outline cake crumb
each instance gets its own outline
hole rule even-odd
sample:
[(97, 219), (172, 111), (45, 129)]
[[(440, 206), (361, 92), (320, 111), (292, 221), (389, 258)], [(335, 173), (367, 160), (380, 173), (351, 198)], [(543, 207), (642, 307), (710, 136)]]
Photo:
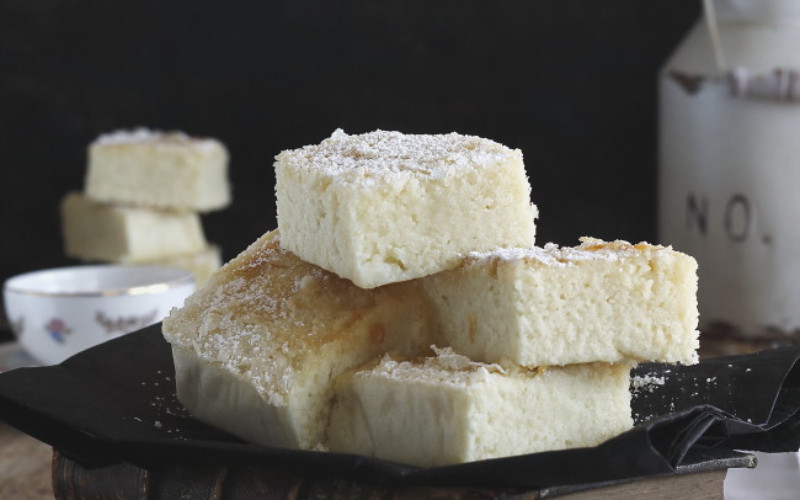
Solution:
[(666, 380), (664, 376), (659, 377), (647, 374), (641, 376), (637, 375), (632, 378), (632, 389), (636, 392), (643, 390), (645, 390), (651, 393), (653, 392), (656, 386), (663, 386)]

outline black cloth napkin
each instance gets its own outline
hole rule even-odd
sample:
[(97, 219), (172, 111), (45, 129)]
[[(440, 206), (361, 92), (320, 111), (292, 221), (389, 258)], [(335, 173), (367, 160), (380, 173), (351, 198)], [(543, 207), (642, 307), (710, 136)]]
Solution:
[(19, 369), (0, 374), (0, 418), (90, 468), (124, 461), (145, 467), (178, 462), (193, 463), (200, 462), (300, 467), (304, 470), (392, 484), (415, 484), (521, 488), (533, 488), (603, 482), (674, 473), (690, 458), (737, 449), (771, 452), (797, 450), (800, 444), (800, 365), (800, 348), (782, 348), (751, 355), (710, 359), (692, 367), (645, 363), (634, 370), (632, 382), (634, 428), (596, 447), (555, 451), (434, 468), (421, 468), (353, 455), (272, 448), (249, 444), (192, 418), (175, 397), (174, 369), (170, 348), (160, 333), (158, 324), (82, 352), (57, 366)]

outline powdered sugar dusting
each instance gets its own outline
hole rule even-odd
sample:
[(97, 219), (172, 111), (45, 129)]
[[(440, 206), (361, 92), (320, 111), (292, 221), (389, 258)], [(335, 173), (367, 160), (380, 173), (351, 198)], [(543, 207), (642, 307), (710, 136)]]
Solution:
[(302, 260), (281, 248), (276, 231), (265, 235), (220, 270), (207, 286), (188, 299), (184, 307), (172, 313), (161, 326), (167, 340), (252, 386), (273, 406), (287, 405), (289, 395), (298, 385), (298, 374), (310, 371), (308, 359), (323, 351), (337, 349), (342, 342), (368, 350), (381, 344), (358, 332), (368, 327), (371, 311), (387, 301), (397, 299), (397, 293), (389, 290), (361, 290), (347, 281)]
[(159, 369), (154, 373), (146, 373), (145, 379), (140, 382), (142, 394), (146, 397), (145, 401), (149, 403), (145, 409), (128, 418), (138, 425), (151, 427), (176, 440), (185, 440), (184, 431), (185, 420), (190, 417), (189, 413), (177, 399), (173, 378), (164, 371)]
[(487, 252), (470, 252), (465, 256), (470, 260), (479, 261), (501, 261), (505, 262), (526, 261), (536, 261), (547, 266), (558, 267), (573, 265), (582, 261), (602, 260), (607, 261), (617, 261), (628, 258), (640, 253), (649, 253), (662, 250), (662, 247), (642, 243), (635, 245), (619, 240), (612, 242), (605, 242), (598, 239), (583, 237), (579, 246), (575, 247), (562, 247), (554, 243), (547, 243), (543, 247), (521, 248), (502, 248)]
[(119, 130), (100, 135), (92, 144), (92, 146), (104, 146), (128, 144), (136, 144), (159, 145), (178, 144), (203, 149), (219, 147), (219, 142), (212, 139), (200, 138), (194, 138), (181, 131), (173, 131), (167, 132), (140, 127), (129, 130)]
[(349, 135), (338, 128), (331, 136), (319, 144), (282, 152), (275, 158), (278, 162), (294, 168), (318, 171), (326, 175), (343, 177), (348, 181), (372, 182), (386, 175), (408, 174), (424, 176), (439, 177), (452, 170), (480, 166), (521, 156), (520, 150), (512, 150), (496, 142), (478, 137), (458, 134), (403, 134), (399, 132), (378, 130), (358, 135)]

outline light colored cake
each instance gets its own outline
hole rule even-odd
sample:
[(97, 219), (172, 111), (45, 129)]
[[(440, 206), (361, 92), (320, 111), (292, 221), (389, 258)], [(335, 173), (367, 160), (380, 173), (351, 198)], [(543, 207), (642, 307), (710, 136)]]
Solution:
[(198, 288), (204, 286), (214, 272), (218, 270), (222, 264), (221, 251), (219, 247), (215, 245), (209, 245), (197, 252), (168, 255), (160, 257), (147, 259), (138, 259), (132, 260), (128, 258), (121, 259), (120, 262), (127, 264), (138, 265), (152, 265), (172, 267), (186, 270), (192, 273)]
[(440, 344), (453, 347), (456, 351), (478, 361), (494, 362), (504, 360), (527, 366), (554, 365), (600, 361), (613, 362), (627, 360), (696, 363), (698, 346), (697, 265), (693, 258), (665, 247), (616, 241), (611, 243), (585, 237), (577, 248), (561, 248), (551, 244), (542, 248), (497, 250), (491, 253), (469, 253), (458, 268), (426, 278), (422, 282), (433, 302)]
[(410, 135), (381, 130), (353, 136), (339, 130), (319, 144), (282, 152), (275, 159), (278, 222), (283, 246), (303, 259), (318, 265), (365, 288), (421, 277), (456, 266), (462, 254), (471, 251), (485, 251), (504, 246), (530, 246), (534, 244), (536, 208), (530, 203), (530, 192), (521, 152), (486, 139), (453, 133), (445, 135)]
[(199, 216), (194, 213), (164, 211), (95, 202), (78, 193), (69, 193), (62, 200), (61, 207), (62, 229), (65, 251), (68, 256), (89, 260), (114, 261), (140, 261), (157, 259), (170, 255), (203, 251), (207, 245)]
[(204, 212), (228, 206), (230, 199), (230, 190), (227, 177), (228, 153), (224, 145), (215, 139), (190, 137), (180, 132), (165, 133), (143, 129), (120, 131), (100, 136), (89, 147), (89, 160), (85, 183), (85, 194), (94, 200), (176, 210)]
[(268, 445), (308, 449), (323, 448), (333, 394), (333, 381), (338, 375), (388, 351), (414, 356), (429, 344), (425, 296), (416, 283), (401, 283), (372, 290), (364, 290), (281, 249), (278, 232), (266, 234), (218, 271), (206, 285), (163, 321), (163, 334), (172, 346), (176, 368), (177, 396), (184, 406), (196, 417), (252, 442)]
[(596, 445), (630, 428), (632, 424), (630, 406), (629, 377), (630, 366), (623, 363), (613, 365), (601, 363), (534, 369), (473, 362), (449, 349), (437, 351), (438, 356), (415, 362), (399, 361), (386, 354), (380, 362), (341, 377), (337, 382), (329, 435), (331, 451), (348, 452), (421, 466), (434, 466), (559, 449)]

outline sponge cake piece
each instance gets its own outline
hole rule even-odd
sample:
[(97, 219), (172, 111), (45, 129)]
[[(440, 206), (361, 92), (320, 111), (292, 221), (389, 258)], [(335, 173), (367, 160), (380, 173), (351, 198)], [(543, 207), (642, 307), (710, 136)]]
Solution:
[(206, 285), (163, 321), (163, 334), (172, 345), (175, 360), (178, 399), (198, 418), (249, 441), (267, 445), (316, 450), (323, 447), (333, 393), (333, 381), (339, 374), (352, 369), (387, 351), (416, 355), (429, 344), (425, 297), (416, 283), (401, 283), (370, 291), (364, 290), (281, 249), (279, 233), (272, 232), (264, 235), (215, 274)]
[(226, 207), (230, 201), (230, 190), (227, 179), (228, 153), (224, 145), (215, 139), (190, 137), (180, 132), (164, 133), (141, 128), (131, 131), (120, 131), (100, 136), (89, 147), (89, 160), (85, 183), (85, 194), (94, 200), (176, 210), (205, 212)]
[(69, 256), (87, 260), (114, 261), (154, 261), (171, 255), (203, 251), (207, 245), (199, 216), (195, 213), (185, 213), (155, 210), (95, 202), (79, 193), (69, 193), (63, 199), (61, 205), (62, 230), (64, 241), (65, 253)]
[(530, 202), (530, 193), (521, 152), (486, 139), (453, 133), (444, 135), (413, 135), (381, 130), (353, 136), (339, 130), (319, 144), (282, 152), (275, 158), (278, 223), (283, 247), (300, 257), (350, 280), (363, 289), (420, 277), (454, 267), (462, 254), (471, 251), (485, 251), (503, 246), (532, 246), (534, 242), (536, 209)]
[(620, 241), (610, 243), (585, 237), (577, 248), (561, 248), (551, 244), (541, 248), (499, 250), (489, 253), (470, 253), (456, 269), (432, 276), (422, 281), (433, 302), (440, 342), (477, 361), (495, 362), (506, 360), (525, 366), (556, 365), (599, 361), (614, 362), (626, 360), (696, 363), (698, 346), (697, 265), (693, 258), (669, 248), (642, 243), (635, 245)]
[(421, 466), (435, 466), (559, 449), (596, 445), (630, 428), (632, 424), (630, 408), (629, 365), (601, 363), (534, 369), (473, 362), (449, 349), (437, 350), (437, 356), (419, 361), (400, 361), (386, 354), (379, 363), (342, 376), (336, 386), (336, 395), (329, 433), (331, 451), (354, 453)]

